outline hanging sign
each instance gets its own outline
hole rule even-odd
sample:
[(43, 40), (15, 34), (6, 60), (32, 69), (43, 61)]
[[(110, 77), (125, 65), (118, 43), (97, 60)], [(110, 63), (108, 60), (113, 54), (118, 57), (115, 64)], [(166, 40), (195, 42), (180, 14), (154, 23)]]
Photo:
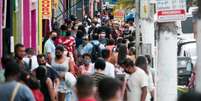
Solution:
[(180, 20), (185, 20), (186, 18), (186, 0), (157, 0), (156, 8), (157, 10), (157, 21), (160, 22), (170, 22)]
[(50, 0), (42, 0), (42, 13), (43, 19), (48, 19), (52, 17), (52, 6), (51, 8), (52, 1)]

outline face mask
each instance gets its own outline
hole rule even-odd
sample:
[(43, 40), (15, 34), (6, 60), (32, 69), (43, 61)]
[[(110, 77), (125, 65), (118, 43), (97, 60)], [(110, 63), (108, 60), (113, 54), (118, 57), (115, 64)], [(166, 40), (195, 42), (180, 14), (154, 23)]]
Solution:
[(56, 58), (61, 58), (62, 56), (63, 55), (57, 54), (56, 53)]
[(55, 36), (51, 38), (54, 42), (55, 41), (57, 37), (56, 38)]
[(91, 62), (91, 60), (86, 60), (85, 59), (84, 64), (89, 65)]

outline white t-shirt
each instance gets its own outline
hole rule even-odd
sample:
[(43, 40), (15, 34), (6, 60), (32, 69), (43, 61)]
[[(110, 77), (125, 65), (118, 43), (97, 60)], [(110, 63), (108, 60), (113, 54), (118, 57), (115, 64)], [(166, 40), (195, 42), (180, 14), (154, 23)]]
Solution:
[(107, 61), (106, 62), (106, 66), (104, 71), (105, 75), (109, 76), (110, 77), (115, 78), (115, 68), (113, 64)]
[[(31, 57), (32, 62), (31, 67), (31, 71), (37, 68), (39, 65), (37, 61), (37, 55), (36, 57), (35, 55)], [(30, 61), (30, 58), (26, 57), (22, 59), (24, 60), (23, 61), (27, 63), (28, 65)]]
[[(128, 86), (127, 91), (127, 96), (128, 100), (126, 101), (141, 101), (141, 92), (142, 94), (141, 88), (146, 87), (148, 87), (148, 77), (146, 73), (141, 69), (136, 67), (136, 71), (132, 74), (130, 76), (128, 80), (128, 81), (127, 85), (128, 84), (127, 88)], [(150, 101), (150, 100), (147, 96), (146, 101)]]

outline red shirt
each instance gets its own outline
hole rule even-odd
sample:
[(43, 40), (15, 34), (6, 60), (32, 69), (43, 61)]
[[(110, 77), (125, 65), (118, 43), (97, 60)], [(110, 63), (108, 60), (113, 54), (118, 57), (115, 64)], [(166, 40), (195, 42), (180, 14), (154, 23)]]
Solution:
[(96, 99), (92, 98), (86, 98), (82, 99), (77, 100), (79, 101), (96, 101)]
[(69, 52), (73, 52), (75, 49), (75, 38), (71, 36), (67, 38), (62, 36), (59, 36), (55, 41), (55, 45), (57, 45), (61, 44), (65, 46), (65, 47)]
[(32, 88), (32, 92), (34, 96), (36, 101), (44, 101), (44, 97), (42, 93), (39, 89), (33, 90)]

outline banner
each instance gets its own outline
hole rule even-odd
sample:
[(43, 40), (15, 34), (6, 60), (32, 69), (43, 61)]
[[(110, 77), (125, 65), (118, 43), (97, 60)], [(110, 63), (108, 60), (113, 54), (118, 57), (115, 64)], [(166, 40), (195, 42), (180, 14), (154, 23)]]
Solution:
[(39, 53), (42, 53), (42, 21), (43, 17), (42, 12), (42, 0), (38, 0), (38, 47), (39, 51), (38, 49)]
[(52, 0), (39, 0), (39, 2), (42, 1), (41, 3), (42, 3), (41, 7), (42, 5), (42, 15), (43, 19), (50, 19), (52, 16)]

